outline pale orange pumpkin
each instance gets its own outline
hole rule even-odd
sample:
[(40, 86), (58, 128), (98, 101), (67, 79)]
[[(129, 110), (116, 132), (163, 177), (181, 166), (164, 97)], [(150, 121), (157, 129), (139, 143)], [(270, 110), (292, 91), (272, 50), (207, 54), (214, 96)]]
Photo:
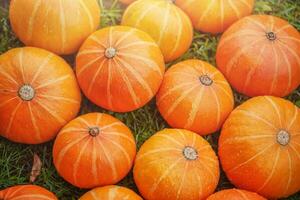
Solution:
[(118, 182), (127, 175), (133, 164), (136, 152), (136, 145), (132, 134), (129, 128), (117, 119), (107, 114), (95, 113), (90, 113), (78, 117), (66, 125), (59, 133), (55, 141), (53, 149), (53, 156), (54, 164), (58, 172), (65, 180), (74, 185), (81, 188), (90, 188), (112, 184), (114, 184)]
[(99, 24), (100, 16), (100, 9), (97, 0), (38, 0), (11, 0), (9, 14), (10, 21), (13, 30), (19, 39), (28, 46), (33, 46), (43, 48), (58, 54), (68, 54), (75, 53), (79, 48), (82, 43), (92, 32), (96, 30)]
[(214, 195), (209, 196), (206, 200), (268, 200), (263, 197), (255, 193), (243, 190), (235, 189), (228, 189), (226, 190), (222, 190), (213, 194)]
[(227, 119), (222, 129), (219, 141), (219, 155), (222, 166), (228, 178), (236, 187), (255, 192), (272, 199), (287, 197), (300, 190), (300, 111), (297, 107), (287, 100), (276, 97), (266, 96), (259, 96), (251, 99), (245, 102), (234, 110)]
[(195, 200), (204, 199), (214, 192), (219, 180), (219, 164), (217, 156), (207, 141), (195, 133), (181, 129), (165, 129), (155, 134), (143, 144), (138, 153), (136, 158), (133, 172), (135, 182), (142, 196), (148, 200)]
[(30, 144), (36, 144), (45, 142), (54, 138), (58, 132), (65, 124), (76, 116), (80, 108), (81, 96), (74, 73), (69, 65), (61, 58), (45, 50), (31, 47), (23, 47), (10, 50), (0, 56), (0, 132), (2, 136), (15, 142)]

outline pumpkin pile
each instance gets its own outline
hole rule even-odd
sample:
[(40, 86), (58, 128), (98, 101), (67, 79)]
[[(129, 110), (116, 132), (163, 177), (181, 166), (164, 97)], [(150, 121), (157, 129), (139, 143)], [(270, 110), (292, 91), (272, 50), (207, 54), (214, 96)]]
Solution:
[[(192, 1), (180, 0), (173, 1), (165, 0), (120, 0), (127, 6), (120, 24), (98, 29), (100, 18), (100, 7), (96, 0), (52, 1), (34, 0), (11, 0), (9, 16), (12, 28), (16, 35), (27, 47), (11, 49), (0, 56), (0, 135), (14, 142), (28, 144), (40, 144), (54, 139), (53, 152), (53, 163), (59, 175), (67, 182), (79, 188), (90, 189), (80, 200), (98, 199), (109, 200), (140, 200), (144, 198), (148, 200), (258, 200), (284, 198), (300, 191), (300, 110), (291, 102), (283, 98), (300, 86), (300, 32), (283, 19), (269, 15), (251, 15), (255, 0), (196, 0)], [(111, 115), (99, 112), (90, 113), (80, 112), (82, 94), (90, 101), (107, 111), (123, 113), (139, 109), (155, 98), (158, 111), (170, 127), (156, 132), (137, 150), (134, 134), (123, 122)], [(176, 60), (188, 51), (193, 39), (193, 29), (214, 34), (224, 32), (219, 41), (216, 56), (217, 68), (198, 58)], [(54, 194), (41, 187), (33, 185), (22, 185), (0, 190), (0, 200), (21, 199), (27, 200), (57, 199)], [(131, 170), (139, 194), (127, 188), (117, 185)], [(216, 190), (222, 168), (228, 179), (238, 189)], [(251, 98), (235, 108), (233, 89)], [(203, 137), (220, 131), (217, 150)], [(60, 55), (75, 54), (76, 60), (74, 70)]]

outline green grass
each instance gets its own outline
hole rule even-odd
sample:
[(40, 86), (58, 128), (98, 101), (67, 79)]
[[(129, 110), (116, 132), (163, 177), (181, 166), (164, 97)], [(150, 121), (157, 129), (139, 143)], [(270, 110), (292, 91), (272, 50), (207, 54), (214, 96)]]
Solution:
[[(33, 154), (36, 153), (40, 156), (43, 164), (40, 176), (36, 180), (35, 184), (43, 186), (54, 192), (60, 199), (76, 199), (83, 194), (86, 190), (80, 190), (65, 182), (57, 173), (53, 165), (51, 156), (53, 142), (40, 145), (23, 145), (10, 142), (0, 137), (0, 189), (19, 184), (29, 183), (29, 179), (32, 162)], [(82, 108), (80, 114), (97, 111), (109, 113), (123, 121), (134, 133), (138, 147), (154, 133), (162, 129), (167, 126), (155, 107), (154, 100), (144, 107), (136, 111), (124, 114), (120, 114), (106, 111), (96, 106), (86, 99), (83, 99)], [(287, 20), (300, 31), (300, 0), (257, 0), (255, 8), (255, 13), (264, 13), (279, 16)], [(215, 65), (215, 57), (216, 47), (220, 36), (214, 36), (197, 32), (196, 31), (193, 43), (188, 52), (175, 62), (168, 64), (168, 66), (178, 61), (190, 58), (198, 58), (209, 62)], [(12, 48), (23, 45), (12, 34), (7, 16), (8, 14), (5, 8), (0, 7), (0, 54)], [(101, 27), (118, 24), (120, 21), (124, 7), (115, 0), (99, 0), (101, 6), (103, 7), (102, 12)], [(287, 98), (300, 107), (300, 87), (287, 97)], [(136, 190), (131, 172), (120, 184)], [(232, 187), (222, 172), (222, 174), (218, 189), (228, 188)], [(205, 138), (217, 149), (218, 132)], [(248, 98), (235, 92), (235, 101), (237, 105), (244, 101)], [(291, 197), (286, 200), (300, 200), (300, 192)], [(70, 64), (74, 63), (74, 56), (65, 57)]]

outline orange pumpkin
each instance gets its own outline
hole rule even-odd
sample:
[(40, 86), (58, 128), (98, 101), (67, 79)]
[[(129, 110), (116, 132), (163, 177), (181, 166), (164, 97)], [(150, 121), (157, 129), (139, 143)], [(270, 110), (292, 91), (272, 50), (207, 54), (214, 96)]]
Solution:
[(223, 190), (216, 193), (208, 197), (206, 200), (268, 200), (263, 197), (255, 193), (243, 190), (235, 189), (226, 189), (228, 190)]
[(134, 2), (135, 1), (137, 0), (120, 0), (121, 3), (128, 5)]
[(109, 186), (107, 186), (94, 189), (88, 192), (78, 199), (81, 200), (93, 200), (97, 199), (106, 200), (142, 200), (142, 198), (136, 194), (136, 193), (129, 189), (124, 187), (113, 185)]
[(236, 187), (256, 192), (271, 199), (275, 199), (288, 196), (300, 190), (300, 116), (299, 109), (289, 101), (277, 97), (265, 96), (252, 98), (241, 105), (234, 110), (224, 124), (219, 141), (219, 155), (223, 168), (229, 179)]
[(201, 135), (206, 135), (215, 132), (220, 128), (224, 121), (233, 109), (234, 103), (232, 91), (229, 85), (221, 73), (216, 68), (205, 62), (200, 60), (186, 60), (171, 67), (166, 73), (161, 87), (157, 95), (157, 105), (160, 112), (169, 125), (176, 128), (184, 128), (198, 133)]
[(216, 34), (224, 31), (232, 24), (238, 20), (245, 16), (250, 15), (253, 9), (255, 0), (195, 0), (191, 1), (185, 0), (175, 0), (175, 4), (184, 10), (191, 19), (193, 24), (194, 28), (200, 31), (212, 33)]
[(20, 186), (16, 186), (10, 187), (1, 191), (0, 192), (0, 199), (3, 200), (14, 200), (12, 199), (19, 200), (58, 200), (57, 198), (54, 194), (47, 190), (41, 187), (34, 185), (18, 185)]
[(70, 66), (61, 58), (47, 51), (41, 49), (30, 47), (12, 49), (0, 56), (0, 133), (6, 138), (15, 142), (30, 144), (36, 144), (48, 141), (55, 137), (57, 133), (65, 124), (76, 116), (79, 110), (80, 106), (81, 97), (79, 88), (77, 84), (75, 76)]
[(298, 31), (287, 22), (277, 17), (265, 15), (253, 15), (240, 20), (230, 27), (223, 35), (218, 46), (216, 57), (218, 67), (223, 73), (234, 88), (240, 92), (249, 96), (270, 95), (283, 97), (287, 95), (295, 89), (300, 83), (300, 35)]
[(56, 139), (53, 149), (53, 157), (55, 166), (59, 173), (64, 179), (72, 184), (81, 188), (91, 188), (110, 184), (114, 184), (118, 182), (127, 175), (132, 166), (136, 151), (136, 145), (132, 134), (128, 127), (124, 125), (121, 121), (107, 114), (95, 113), (92, 113), (80, 116), (69, 123), (61, 130)]
[(134, 28), (121, 26), (113, 26), (98, 31), (93, 34), (86, 40), (81, 48), (76, 60), (76, 70), (79, 83), (85, 95), (97, 105), (112, 111), (121, 112), (128, 112), (139, 108), (143, 106), (152, 99), (158, 90), (163, 78), (165, 67), (162, 54), (155, 42), (145, 33)]
[(96, 30), (99, 24), (100, 16), (100, 9), (97, 0), (57, 0), (53, 1), (43, 0), (11, 0), (9, 16), (13, 31), (14, 31), (19, 39), (28, 46), (33, 46), (42, 48), (60, 54), (68, 54), (75, 53), (83, 42), (92, 32)]
[(132, 26), (142, 30), (148, 33), (157, 43), (160, 47), (163, 53), (166, 62), (174, 60), (182, 55), (187, 51), (191, 44), (193, 36), (193, 29), (190, 20), (187, 15), (170, 1), (162, 0), (140, 0), (133, 3), (126, 9), (122, 19), (122, 25)]
[(219, 165), (217, 156), (207, 141), (195, 133), (181, 129), (164, 129), (154, 135), (141, 146), (136, 158), (133, 172), (135, 182), (140, 192), (145, 199), (150, 200), (195, 200), (204, 199), (215, 191), (219, 178)]

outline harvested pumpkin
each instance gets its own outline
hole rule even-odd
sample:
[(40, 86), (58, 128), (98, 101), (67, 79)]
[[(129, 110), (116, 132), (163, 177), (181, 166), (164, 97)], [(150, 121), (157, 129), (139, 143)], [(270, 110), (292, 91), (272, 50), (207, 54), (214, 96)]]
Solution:
[(166, 62), (172, 61), (184, 54), (187, 51), (191, 44), (193, 36), (193, 28), (190, 20), (186, 14), (169, 0), (139, 0), (129, 5), (126, 10), (122, 18), (122, 25), (130, 26), (135, 27), (144, 31), (148, 33), (156, 42), (160, 47), (164, 56)]
[(266, 96), (261, 96), (250, 99), (235, 109), (230, 115), (223, 126), (219, 141), (219, 156), (224, 170), (228, 178), (236, 187), (256, 192), (270, 199), (276, 199), (289, 196), (300, 190), (300, 117), (299, 108), (287, 100), (276, 97)]
[(114, 26), (102, 29), (94, 33), (85, 41), (78, 54), (76, 60), (76, 72), (79, 84), (86, 96), (93, 102), (99, 106), (112, 111), (119, 112), (128, 112), (139, 108), (143, 106), (153, 98), (158, 90), (163, 78), (165, 67), (162, 54), (159, 48), (151, 38), (146, 33), (134, 28), (122, 26)]
[(53, 1), (41, 0), (11, 0), (10, 4), (9, 15), (11, 25), (13, 30), (19, 39), (28, 46), (32, 46), (42, 48), (53, 52), (57, 54), (63, 55), (75, 53), (79, 48), (82, 43), (90, 34), (96, 30), (99, 24), (100, 16), (100, 9), (97, 0), (77, 0), (67, 1), (57, 0)]
[(133, 172), (135, 182), (142, 196), (148, 200), (195, 200), (204, 199), (214, 192), (219, 180), (219, 164), (218, 159), (209, 143), (204, 139), (195, 133), (181, 129), (165, 129), (155, 134), (143, 144), (138, 153), (136, 158)]
[(56, 196), (54, 194), (47, 190), (39, 186), (33, 185), (18, 185), (20, 186), (16, 186), (10, 187), (1, 191), (0, 192), (0, 199), (3, 200), (49, 200), (58, 200)]
[(277, 17), (265, 15), (253, 15), (242, 19), (234, 24), (223, 34), (218, 47), (216, 57), (218, 67), (223, 73), (233, 87), (238, 91), (248, 96), (270, 95), (282, 97), (287, 95), (299, 86), (300, 82), (300, 34), (295, 28), (286, 21)]
[(81, 96), (74, 73), (69, 65), (61, 58), (45, 50), (31, 47), (23, 47), (10, 50), (0, 56), (0, 132), (2, 136), (15, 142), (30, 144), (36, 144), (45, 142), (54, 138), (59, 130), (69, 121), (76, 116), (80, 108)]
[(206, 200), (268, 200), (263, 197), (255, 193), (243, 190), (235, 189), (228, 189), (226, 190), (222, 190), (208, 197)]
[(102, 200), (141, 200), (143, 199), (139, 196), (133, 191), (125, 187), (113, 185), (109, 186), (108, 186), (97, 188), (96, 188), (88, 192), (78, 199), (81, 200), (93, 200), (97, 199)]
[(224, 77), (216, 68), (205, 62), (200, 60), (185, 60), (187, 61), (180, 62), (171, 67), (166, 73), (162, 84), (157, 96), (157, 106), (164, 119), (167, 121), (169, 125), (175, 128), (182, 128), (190, 130), (202, 135), (206, 135), (214, 132), (218, 130), (232, 110), (234, 105), (234, 101), (232, 91), (229, 85)]
[(65, 180), (74, 185), (81, 188), (92, 188), (116, 183), (126, 176), (130, 169), (131, 169), (136, 152), (136, 144), (130, 129), (117, 119), (107, 114), (95, 113), (91, 113), (80, 116), (69, 123), (60, 131), (55, 141), (53, 149), (53, 156), (54, 164), (58, 172)]
[(200, 31), (212, 33), (216, 34), (224, 31), (232, 24), (238, 20), (248, 15), (250, 15), (253, 9), (255, 0), (195, 0), (191, 1), (185, 0), (175, 0), (175, 4), (185, 11), (192, 21), (194, 28)]

